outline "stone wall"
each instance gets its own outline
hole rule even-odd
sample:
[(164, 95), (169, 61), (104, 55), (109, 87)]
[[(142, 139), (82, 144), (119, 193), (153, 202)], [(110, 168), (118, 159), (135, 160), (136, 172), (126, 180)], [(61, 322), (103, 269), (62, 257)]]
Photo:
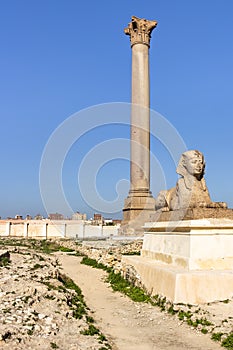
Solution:
[(118, 235), (119, 226), (102, 226), (88, 225), (85, 221), (79, 220), (59, 220), (55, 221), (47, 220), (0, 220), (0, 236), (20, 237), (29, 238), (47, 239), (50, 238), (81, 238), (81, 239), (85, 238), (98, 237), (98, 238), (105, 237), (114, 236)]

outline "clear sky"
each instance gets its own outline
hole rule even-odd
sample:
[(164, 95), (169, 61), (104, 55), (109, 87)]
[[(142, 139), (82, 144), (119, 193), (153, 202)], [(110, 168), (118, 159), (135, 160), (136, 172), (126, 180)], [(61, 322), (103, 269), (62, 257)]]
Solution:
[[(1, 127), (0, 148), (1, 152), (0, 213), (1, 217), (41, 213), (46, 214), (41, 198), (39, 182), (40, 164), (44, 148), (54, 130), (71, 115), (91, 106), (115, 102), (130, 103), (131, 89), (131, 52), (129, 40), (123, 31), (130, 21), (132, 15), (158, 20), (158, 25), (152, 35), (150, 54), (151, 92), (151, 108), (165, 117), (179, 133), (189, 149), (198, 149), (204, 153), (206, 161), (206, 179), (213, 201), (225, 201), (233, 208), (233, 188), (232, 184), (233, 168), (232, 156), (233, 144), (232, 130), (233, 126), (233, 27), (232, 22), (233, 0), (160, 0), (128, 1), (30, 0), (1, 0), (0, 5), (0, 41), (1, 45), (0, 66), (0, 105)], [(87, 212), (90, 217), (97, 208), (90, 208), (81, 196), (77, 178), (80, 165), (86, 154), (104, 141), (119, 138), (126, 140), (130, 135), (126, 125), (106, 125), (89, 131), (69, 148), (62, 169), (62, 186), (67, 200), (74, 211)], [(109, 201), (109, 211), (104, 215), (120, 217), (120, 213), (111, 214), (111, 203), (116, 195), (115, 185), (122, 179), (129, 179), (129, 162), (125, 159), (116, 159), (107, 163), (99, 171), (96, 177), (96, 187), (101, 196)], [(164, 148), (155, 139), (152, 143), (152, 150), (158, 159), (165, 174), (167, 187), (174, 186), (177, 178), (175, 168)], [(156, 170), (152, 169), (152, 191), (155, 196), (160, 189), (156, 181)], [(81, 113), (79, 119), (80, 129), (85, 121), (85, 116)], [(54, 149), (54, 159), (60, 150)], [(125, 145), (126, 159), (129, 150)], [(126, 184), (125, 193), (126, 198), (128, 189)], [(88, 171), (93, 171), (91, 164)]]

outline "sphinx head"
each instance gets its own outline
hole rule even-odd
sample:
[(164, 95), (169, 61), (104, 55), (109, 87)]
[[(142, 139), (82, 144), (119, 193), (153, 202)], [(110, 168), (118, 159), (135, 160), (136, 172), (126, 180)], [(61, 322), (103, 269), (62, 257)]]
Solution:
[(189, 150), (191, 151), (184, 152), (181, 157), (176, 172), (180, 175), (184, 177), (189, 176), (193, 176), (200, 180), (202, 179), (204, 175), (205, 165), (204, 157), (202, 153), (196, 150)]

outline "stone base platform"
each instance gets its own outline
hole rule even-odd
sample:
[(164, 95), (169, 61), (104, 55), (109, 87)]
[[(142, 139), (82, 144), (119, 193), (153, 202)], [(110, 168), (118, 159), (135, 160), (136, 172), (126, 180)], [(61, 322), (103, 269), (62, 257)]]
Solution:
[(127, 266), (133, 266), (139, 275), (144, 286), (151, 295), (157, 295), (166, 296), (166, 298), (174, 303), (181, 303), (194, 305), (216, 301), (225, 300), (233, 296), (233, 271), (225, 270), (204, 270), (200, 271), (194, 270), (190, 271), (169, 266), (164, 264), (160, 264), (154, 260), (148, 258), (136, 256), (123, 256), (123, 263)]
[(140, 276), (142, 283), (150, 293), (165, 296), (174, 303), (186, 303), (195, 304), (222, 300), (233, 297), (233, 220), (225, 219), (211, 219), (189, 220), (169, 222), (149, 222), (144, 225), (144, 234), (143, 245), (140, 257), (123, 257), (124, 264), (133, 266)]

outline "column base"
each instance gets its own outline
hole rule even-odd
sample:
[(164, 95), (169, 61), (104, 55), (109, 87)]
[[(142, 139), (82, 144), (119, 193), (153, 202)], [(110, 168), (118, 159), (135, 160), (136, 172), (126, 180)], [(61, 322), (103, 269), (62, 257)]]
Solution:
[(127, 235), (143, 235), (143, 228), (144, 223), (148, 221), (151, 214), (154, 213), (155, 207), (155, 200), (152, 196), (151, 192), (147, 190), (134, 190), (129, 192), (129, 196), (125, 200), (123, 211), (123, 220), (121, 225), (120, 234)]

